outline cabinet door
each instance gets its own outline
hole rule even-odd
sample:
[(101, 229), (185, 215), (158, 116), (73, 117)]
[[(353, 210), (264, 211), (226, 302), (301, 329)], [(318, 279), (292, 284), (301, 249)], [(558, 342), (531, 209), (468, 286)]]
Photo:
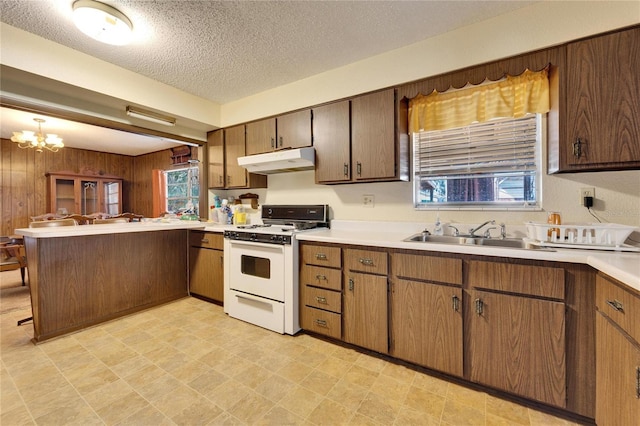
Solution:
[(239, 125), (225, 130), (226, 158), (226, 187), (230, 188), (235, 187), (247, 187), (247, 174), (246, 169), (238, 165), (237, 158), (245, 155), (245, 129), (244, 125)]
[(75, 179), (72, 179), (51, 177), (50, 192), (50, 213), (69, 214), (80, 213), (80, 210), (76, 196), (75, 189)]
[(470, 380), (539, 401), (560, 407), (566, 407), (565, 321), (565, 303), (472, 290), (467, 304), (469, 324), (468, 333), (468, 364), (470, 368)]
[(281, 149), (307, 147), (312, 145), (311, 121), (311, 109), (304, 110), (277, 117), (277, 142), (276, 149)]
[(276, 122), (275, 117), (246, 124), (246, 155), (251, 155), (269, 152), (274, 150), (276, 147)]
[[(567, 65), (566, 116), (567, 136), (564, 147), (568, 170), (579, 168), (598, 169), (636, 167), (640, 166), (640, 84), (640, 28), (632, 29), (569, 44), (567, 48)], [(574, 145), (579, 139), (581, 144), (574, 153)]]
[(627, 339), (607, 318), (600, 313), (596, 313), (596, 423), (601, 426), (614, 425), (629, 425), (636, 424), (640, 418), (640, 348)]
[(208, 133), (207, 141), (208, 151), (208, 188), (225, 188), (225, 166), (224, 161), (225, 157), (224, 148), (224, 130), (218, 130)]
[(350, 101), (341, 101), (313, 109), (313, 143), (315, 150), (315, 175), (317, 183), (351, 181), (350, 138)]
[(190, 271), (189, 284), (190, 292), (214, 300), (223, 302), (223, 251), (197, 247), (190, 247)]
[(118, 180), (100, 180), (100, 195), (101, 199), (99, 211), (112, 215), (116, 215), (122, 213), (121, 209), (122, 201), (122, 181)]
[(391, 330), (391, 355), (424, 366), (458, 376), (463, 376), (462, 295), (462, 288), (400, 279), (393, 283), (390, 302)]
[(388, 353), (388, 336), (387, 277), (356, 273), (346, 273), (344, 281), (343, 322), (343, 338), (346, 342), (382, 353)]
[(99, 194), (100, 188), (100, 183), (98, 180), (90, 179), (81, 179), (79, 188), (80, 194), (80, 214), (86, 215), (102, 211), (101, 210), (100, 198)]
[(352, 174), (353, 180), (392, 178), (396, 175), (395, 171), (396, 163), (395, 120), (395, 94), (393, 89), (358, 97), (351, 100), (352, 164), (353, 170)]

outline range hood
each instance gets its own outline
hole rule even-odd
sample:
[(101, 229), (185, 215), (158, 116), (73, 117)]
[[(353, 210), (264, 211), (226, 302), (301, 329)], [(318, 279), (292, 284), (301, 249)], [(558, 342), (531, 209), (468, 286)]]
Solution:
[(265, 175), (279, 173), (314, 169), (315, 151), (313, 147), (306, 147), (304, 148), (290, 149), (255, 155), (240, 157), (238, 159), (238, 164), (247, 169), (250, 173), (265, 174)]

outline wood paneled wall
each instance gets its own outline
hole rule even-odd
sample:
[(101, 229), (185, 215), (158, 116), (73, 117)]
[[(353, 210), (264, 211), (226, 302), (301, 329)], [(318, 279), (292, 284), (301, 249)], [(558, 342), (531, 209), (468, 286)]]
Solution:
[(47, 152), (38, 153), (31, 149), (21, 149), (9, 140), (1, 138), (0, 143), (0, 235), (12, 235), (14, 229), (28, 226), (29, 217), (49, 212), (47, 204), (47, 180), (44, 173), (58, 171), (70, 171), (79, 172), (84, 169), (89, 169), (123, 177), (123, 211), (129, 211), (148, 216), (152, 216), (152, 203), (151, 172), (152, 168), (167, 169), (171, 168), (171, 150), (166, 150), (136, 157), (64, 147), (57, 153)]

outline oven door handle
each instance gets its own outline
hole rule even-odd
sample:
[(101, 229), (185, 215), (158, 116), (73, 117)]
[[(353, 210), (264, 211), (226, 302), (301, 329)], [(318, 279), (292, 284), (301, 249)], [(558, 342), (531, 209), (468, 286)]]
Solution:
[(264, 248), (268, 248), (284, 252), (284, 248), (285, 244), (276, 244), (260, 242), (242, 241), (234, 240), (230, 240), (230, 249), (241, 249), (244, 247), (251, 248), (255, 247)]

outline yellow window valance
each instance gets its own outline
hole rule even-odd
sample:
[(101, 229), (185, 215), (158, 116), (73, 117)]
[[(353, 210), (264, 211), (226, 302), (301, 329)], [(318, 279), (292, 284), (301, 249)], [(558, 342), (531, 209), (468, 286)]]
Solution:
[(519, 118), (529, 113), (544, 113), (549, 111), (549, 88), (548, 69), (540, 71), (532, 71), (528, 70), (517, 76), (508, 76), (504, 79), (499, 81), (441, 93), (435, 91), (428, 95), (420, 94), (409, 101), (409, 132), (414, 132), (446, 129), (465, 126), (478, 122), (484, 122), (494, 118), (503, 118), (508, 117)]

